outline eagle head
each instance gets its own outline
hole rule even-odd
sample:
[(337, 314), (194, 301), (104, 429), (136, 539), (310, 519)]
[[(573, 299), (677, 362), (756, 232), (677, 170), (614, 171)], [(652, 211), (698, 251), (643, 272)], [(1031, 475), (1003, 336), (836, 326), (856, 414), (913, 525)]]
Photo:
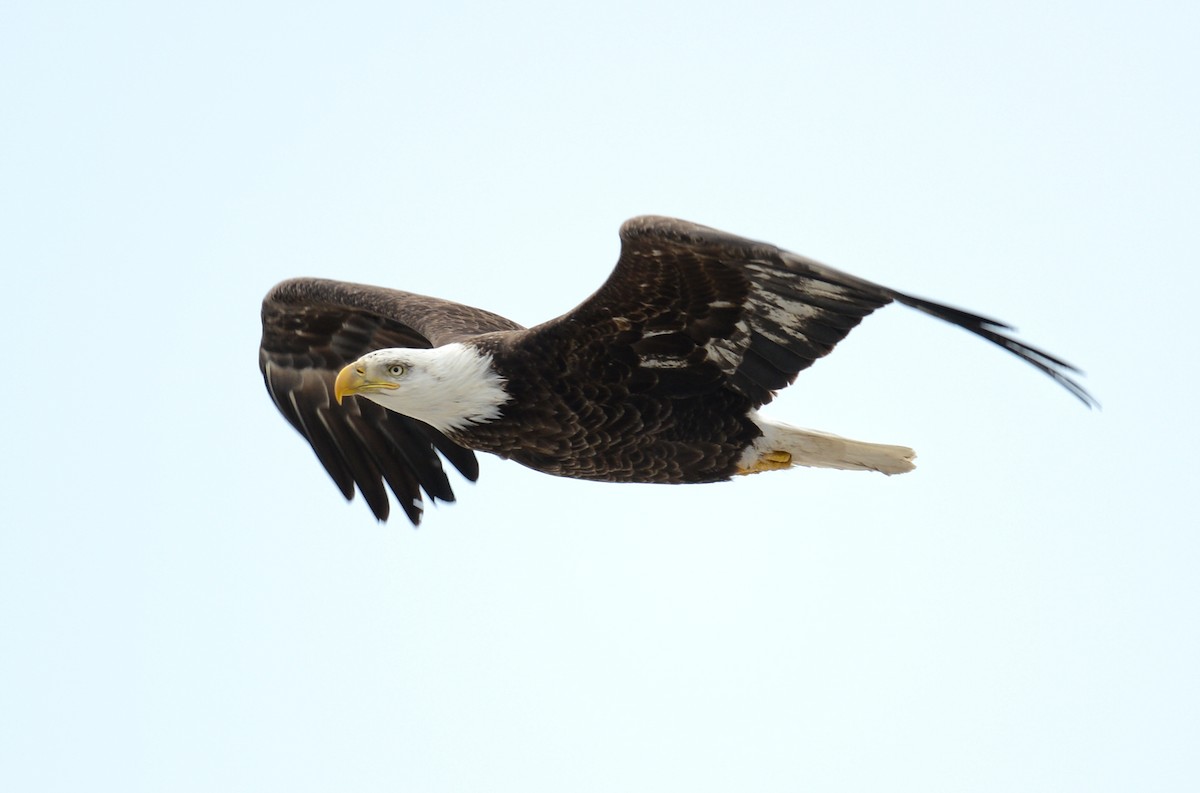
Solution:
[(510, 399), (504, 387), (505, 379), (495, 370), (492, 357), (467, 344), (454, 343), (434, 348), (392, 348), (373, 351), (341, 369), (334, 383), (334, 395), (339, 405), (348, 396), (362, 396), (387, 409), (422, 421), (442, 432), (460, 430), (470, 425), (495, 420), (501, 415), (500, 406)]

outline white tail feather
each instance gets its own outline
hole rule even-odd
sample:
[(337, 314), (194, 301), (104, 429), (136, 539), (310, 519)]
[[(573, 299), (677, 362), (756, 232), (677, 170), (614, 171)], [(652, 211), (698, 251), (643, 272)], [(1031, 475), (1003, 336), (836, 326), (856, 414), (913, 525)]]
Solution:
[(826, 433), (769, 421), (757, 415), (751, 415), (764, 434), (744, 452), (740, 467), (747, 472), (766, 469), (756, 465), (766, 455), (776, 452), (785, 452), (791, 456), (790, 465), (848, 470), (871, 470), (890, 475), (908, 472), (914, 469), (915, 452), (907, 447), (857, 441)]

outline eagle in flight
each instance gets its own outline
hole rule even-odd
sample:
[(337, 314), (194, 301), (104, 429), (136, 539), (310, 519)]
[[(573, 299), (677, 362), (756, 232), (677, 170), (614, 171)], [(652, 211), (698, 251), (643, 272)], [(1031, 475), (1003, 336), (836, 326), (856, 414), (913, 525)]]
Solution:
[(1007, 350), (1054, 379), (1089, 407), (1096, 402), (1071, 376), (1076, 367), (1010, 336), (1010, 325), (880, 286), (779, 248), (676, 219), (646, 216), (622, 224), (619, 263), (599, 290), (568, 313), (528, 329), (489, 311), (402, 291), (323, 279), (299, 278), (278, 283), (263, 300), (259, 363), (268, 392), (283, 416), (304, 436), (347, 500), (357, 487), (380, 522), (389, 516), (388, 487), (414, 526), (422, 519), (424, 498), (455, 500), (439, 454), (472, 482), (479, 476), (474, 451), (486, 451), (548, 474), (607, 482), (700, 483), (726, 480), (736, 475), (804, 466), (902, 473), (914, 468), (910, 448), (857, 441), (768, 420), (757, 411), (815, 360), (828, 354), (868, 313), (895, 301), (963, 328)]

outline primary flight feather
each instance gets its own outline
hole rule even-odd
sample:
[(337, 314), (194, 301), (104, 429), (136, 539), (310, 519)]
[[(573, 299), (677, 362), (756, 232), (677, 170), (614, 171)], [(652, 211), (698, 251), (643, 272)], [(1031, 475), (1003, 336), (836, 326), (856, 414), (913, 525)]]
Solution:
[(901, 473), (913, 469), (914, 451), (905, 447), (861, 442), (774, 422), (756, 412), (801, 371), (826, 354), (870, 312), (894, 301), (958, 325), (1013, 353), (1051, 377), (1090, 407), (1094, 399), (1071, 376), (1074, 366), (1009, 336), (1003, 323), (889, 289), (769, 245), (675, 219), (646, 216), (622, 224), (620, 261), (606, 282), (576, 309), (529, 330), (491, 312), (402, 291), (321, 279), (292, 279), (275, 286), (263, 301), (260, 364), (268, 392), (283, 415), (304, 436), (348, 500), (358, 488), (379, 521), (389, 516), (388, 487), (411, 522), (420, 523), (426, 496), (450, 502), (455, 499), (438, 453), (472, 481), (479, 475), (473, 450), (490, 452), (549, 474), (610, 482), (700, 483), (797, 465)]

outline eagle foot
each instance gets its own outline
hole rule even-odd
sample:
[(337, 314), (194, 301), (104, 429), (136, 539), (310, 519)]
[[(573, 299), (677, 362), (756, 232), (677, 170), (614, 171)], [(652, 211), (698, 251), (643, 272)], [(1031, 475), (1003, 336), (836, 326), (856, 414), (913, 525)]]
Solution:
[(786, 469), (792, 466), (792, 456), (790, 452), (774, 450), (763, 453), (749, 468), (739, 467), (737, 473), (741, 475), (746, 475), (768, 471)]

